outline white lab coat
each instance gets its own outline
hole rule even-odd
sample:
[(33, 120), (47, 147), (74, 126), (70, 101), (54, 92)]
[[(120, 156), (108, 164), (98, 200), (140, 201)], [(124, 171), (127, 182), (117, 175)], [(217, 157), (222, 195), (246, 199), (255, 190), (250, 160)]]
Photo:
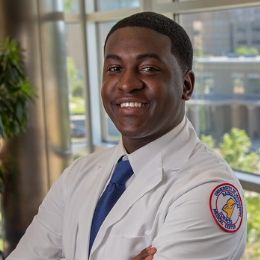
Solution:
[(209, 197), (212, 190), (221, 183), (227, 182), (237, 187), (243, 200), (242, 190), (238, 181), (230, 169), (222, 159), (209, 150), (198, 140), (194, 131), (189, 122), (185, 122), (185, 129), (173, 140), (151, 157), (150, 161), (144, 165), (141, 173), (134, 178), (105, 220), (98, 233), (93, 245), (89, 259), (88, 256), (88, 248), (90, 228), (93, 214), (97, 201), (107, 182), (111, 171), (121, 152), (120, 144), (114, 148), (90, 155), (75, 162), (67, 169), (53, 186), (41, 206), (38, 213), (14, 252), (9, 256), (8, 260), (34, 260), (59, 259), (64, 258), (68, 260), (129, 260), (147, 246), (152, 245), (156, 247), (158, 251), (153, 260), (235, 260), (239, 259), (244, 249), (246, 241), (246, 212), (245, 208), (241, 227), (234, 233), (225, 232), (216, 224), (209, 210)]

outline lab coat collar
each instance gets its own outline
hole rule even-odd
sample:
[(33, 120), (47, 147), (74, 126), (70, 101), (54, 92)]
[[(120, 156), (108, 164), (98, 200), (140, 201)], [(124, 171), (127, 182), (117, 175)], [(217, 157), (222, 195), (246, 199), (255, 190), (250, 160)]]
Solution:
[(145, 174), (142, 169), (144, 165), (151, 162), (154, 158), (154, 157), (159, 155), (161, 158), (163, 168), (169, 170), (177, 170), (181, 169), (185, 165), (191, 154), (196, 144), (199, 140), (189, 120), (185, 116), (181, 122), (173, 129), (161, 137), (140, 148), (134, 152), (128, 155), (128, 157), (135, 174)]

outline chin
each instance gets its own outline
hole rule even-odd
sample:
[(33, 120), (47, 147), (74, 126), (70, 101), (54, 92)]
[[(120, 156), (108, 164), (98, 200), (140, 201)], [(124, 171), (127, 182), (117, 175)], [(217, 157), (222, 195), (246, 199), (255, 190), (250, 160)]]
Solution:
[(122, 129), (118, 128), (118, 129), (122, 136), (131, 137), (139, 137), (140, 133), (140, 130), (132, 129)]
[(135, 135), (141, 132), (143, 132), (144, 128), (145, 128), (143, 124), (135, 124), (132, 122), (125, 122), (123, 123), (119, 123), (115, 124), (115, 125), (119, 132), (123, 135)]

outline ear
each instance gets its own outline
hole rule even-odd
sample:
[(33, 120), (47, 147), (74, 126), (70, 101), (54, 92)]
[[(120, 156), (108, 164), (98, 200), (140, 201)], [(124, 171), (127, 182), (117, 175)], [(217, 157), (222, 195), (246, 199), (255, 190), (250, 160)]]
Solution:
[(195, 80), (195, 76), (192, 70), (189, 70), (184, 76), (184, 81), (183, 90), (182, 99), (186, 101), (190, 99), (192, 95), (194, 87)]

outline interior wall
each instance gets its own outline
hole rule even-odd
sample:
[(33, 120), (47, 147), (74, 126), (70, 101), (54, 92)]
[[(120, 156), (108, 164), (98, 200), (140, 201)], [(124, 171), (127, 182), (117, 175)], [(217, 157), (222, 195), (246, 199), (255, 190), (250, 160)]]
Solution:
[(4, 35), (5, 31), (4, 33), (4, 28), (6, 28), (5, 21), (4, 6), (3, 0), (0, 0), (0, 30), (1, 28), (0, 33), (0, 39), (3, 39)]

